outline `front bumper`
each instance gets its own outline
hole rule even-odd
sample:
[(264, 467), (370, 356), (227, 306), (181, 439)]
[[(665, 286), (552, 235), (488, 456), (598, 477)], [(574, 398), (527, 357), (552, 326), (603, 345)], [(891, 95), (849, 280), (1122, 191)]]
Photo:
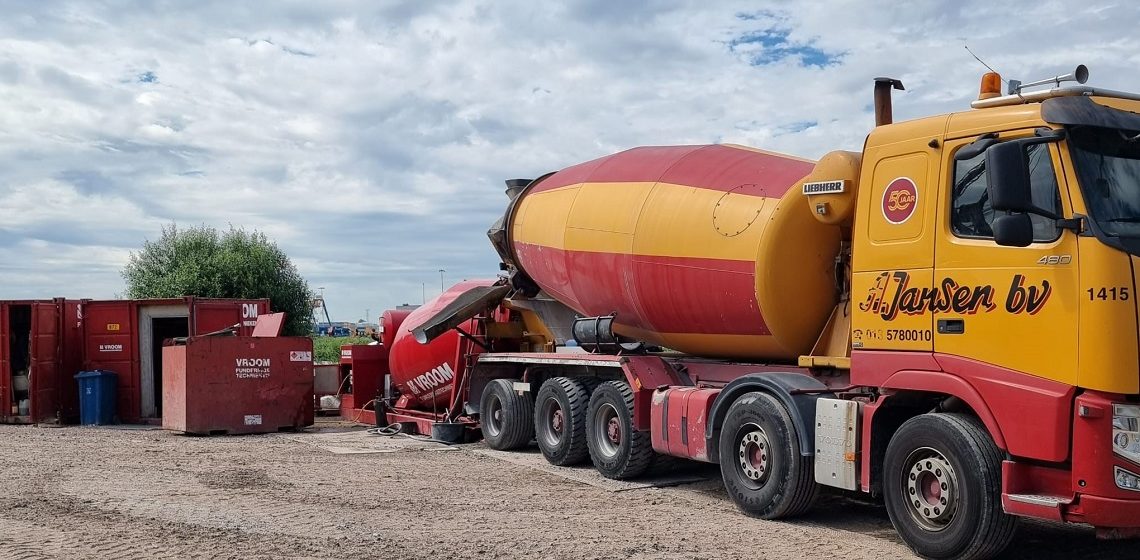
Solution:
[(1003, 505), (1006, 513), (1042, 519), (1088, 524), (1101, 529), (1123, 529), (1124, 534), (1140, 531), (1140, 492), (1119, 487), (1115, 482), (1114, 470), (1119, 467), (1140, 474), (1140, 467), (1112, 453), (1112, 425), (1113, 403), (1125, 400), (1124, 396), (1087, 391), (1076, 398), (1073, 413), (1072, 454), (1070, 463), (1047, 466), (1037, 463), (1008, 460), (1003, 463)]
[(1088, 495), (1082, 495), (1078, 497), (1078, 501), (1069, 507), (1065, 514), (1065, 521), (1072, 522), (1085, 523), (1100, 528), (1140, 528), (1140, 493), (1138, 499), (1130, 500)]

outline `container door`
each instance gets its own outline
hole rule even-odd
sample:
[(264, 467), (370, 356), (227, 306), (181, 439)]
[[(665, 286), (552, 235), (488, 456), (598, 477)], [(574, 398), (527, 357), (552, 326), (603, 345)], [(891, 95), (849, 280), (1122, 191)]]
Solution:
[(134, 305), (129, 301), (84, 302), (79, 320), (82, 324), (83, 352), (83, 369), (112, 371), (117, 374), (118, 413), (124, 422), (137, 422), (140, 414), (140, 363), (138, 347), (138, 324), (134, 314)]
[(31, 308), (32, 313), (31, 332), (30, 390), (31, 396), (30, 411), (32, 422), (54, 422), (60, 413), (60, 368), (61, 346), (60, 326), (61, 322), (60, 307), (55, 301), (50, 303), (32, 303)]
[(73, 377), (83, 369), (83, 355), (84, 345), (82, 325), (82, 302), (77, 300), (59, 300), (62, 311), (61, 352), (59, 384), (60, 392), (60, 405), (63, 423), (70, 424), (78, 422), (79, 408), (78, 400), (80, 395), (74, 388), (76, 383)]
[(13, 409), (15, 405), (12, 395), (12, 373), (10, 367), (9, 343), (10, 331), (9, 306), (5, 303), (0, 303), (0, 419), (5, 419), (11, 416), (15, 416)]
[[(992, 224), (995, 213), (989, 205), (984, 154), (962, 162), (953, 159), (955, 153), (973, 139), (946, 142), (946, 173), (949, 186), (942, 194), (939, 235), (936, 253), (936, 313), (935, 351), (1070, 384), (1076, 385), (1079, 293), (1077, 234), (1057, 227), (1054, 220), (1032, 215), (1034, 238), (1029, 247), (999, 247), (993, 240)], [(1056, 170), (1062, 169), (1056, 146), (1040, 144), (1028, 147), (1034, 203), (1064, 216), (1072, 216), (1070, 201), (1060, 192)], [(1002, 140), (1033, 135), (1031, 129), (1002, 135)]]

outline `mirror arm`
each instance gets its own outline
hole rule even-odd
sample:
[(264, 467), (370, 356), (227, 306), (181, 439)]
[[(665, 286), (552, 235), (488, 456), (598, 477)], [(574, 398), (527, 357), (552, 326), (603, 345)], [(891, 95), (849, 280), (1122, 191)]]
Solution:
[(962, 148), (954, 155), (954, 159), (958, 161), (965, 161), (973, 158), (984, 152), (998, 141), (998, 134), (994, 131), (980, 136), (974, 141)]
[[(962, 148), (954, 155), (954, 159), (958, 161), (963, 161), (972, 159), (984, 152), (999, 141), (999, 135), (995, 132), (989, 132), (981, 135), (968, 145)], [(1053, 129), (1045, 127), (1041, 127), (1034, 130), (1035, 137), (1033, 141), (1029, 142), (1023, 142), (1023, 144), (1032, 144), (1050, 142), (1062, 140), (1066, 137), (1066, 129)]]
[(1084, 223), (1085, 217), (1079, 214), (1074, 214), (1074, 218), (1057, 218), (1057, 226), (1063, 229), (1066, 229), (1071, 231), (1078, 235), (1082, 234), (1084, 231)]

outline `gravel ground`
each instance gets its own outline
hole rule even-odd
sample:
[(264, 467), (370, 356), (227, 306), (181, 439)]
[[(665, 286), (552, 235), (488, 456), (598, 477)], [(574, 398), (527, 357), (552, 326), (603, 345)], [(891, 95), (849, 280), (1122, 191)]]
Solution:
[[(406, 440), (368, 436), (341, 424), (323, 421), (313, 430), (298, 434), (201, 438), (150, 430), (0, 426), (0, 559), (77, 558), (597, 558), (843, 558), (847, 560), (909, 557), (880, 506), (833, 495), (824, 497), (807, 519), (770, 523), (738, 514), (715, 480), (665, 488), (614, 487), (585, 468), (573, 469), (573, 479), (518, 463), (538, 456), (522, 453), (522, 461), (505, 462), (485, 453), (479, 444), (456, 449)], [(1023, 522), (1008, 558), (1140, 558), (1140, 542), (1097, 542), (1088, 528)]]

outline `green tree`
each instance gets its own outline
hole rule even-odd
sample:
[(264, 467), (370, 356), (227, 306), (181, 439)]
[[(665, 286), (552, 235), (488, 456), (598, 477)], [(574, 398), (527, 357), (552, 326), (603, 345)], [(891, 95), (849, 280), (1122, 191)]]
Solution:
[(188, 296), (250, 299), (269, 298), (272, 310), (287, 313), (284, 334), (298, 336), (310, 335), (312, 327), (311, 306), (313, 295), (307, 283), (285, 253), (262, 233), (231, 227), (224, 233), (206, 225), (180, 230), (176, 224), (163, 228), (159, 240), (146, 240), (140, 252), (132, 252), (121, 273), (127, 284), (127, 298), (163, 298)]

